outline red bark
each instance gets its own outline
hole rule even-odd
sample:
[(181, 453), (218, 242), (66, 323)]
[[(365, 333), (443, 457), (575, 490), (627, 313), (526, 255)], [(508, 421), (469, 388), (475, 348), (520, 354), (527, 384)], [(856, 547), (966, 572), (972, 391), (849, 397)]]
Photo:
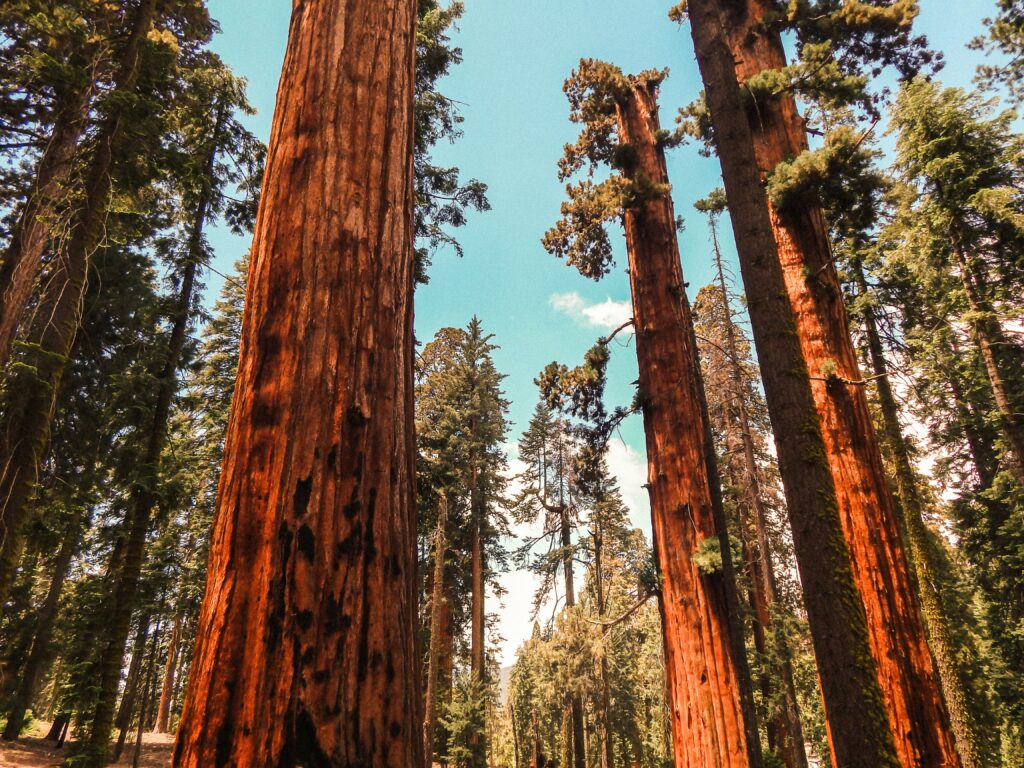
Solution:
[(877, 768), (899, 766), (870, 644), (866, 616), (855, 583), (837, 501), (836, 483), (826, 460), (826, 449), (806, 362), (798, 339), (795, 312), (789, 301), (747, 114), (735, 69), (735, 57), (727, 35), (734, 23), (718, 0), (689, 0), (688, 9), (696, 57), (701, 73), (723, 177), (745, 290), (793, 533), (793, 539), (819, 671), (834, 764), (849, 768)]
[(415, 4), (408, 0), (307, 0), (294, 6), (253, 247), (236, 390), (228, 432), (195, 658), (174, 755), (174, 766), (418, 766), (423, 764), (422, 706), (418, 657), (412, 416), (412, 149)]
[[(742, 699), (751, 699), (740, 630), (729, 614), (728, 571), (703, 574), (692, 557), (707, 539), (717, 545), (726, 538), (708, 427), (691, 313), (685, 293), (676, 233), (676, 221), (669, 193), (660, 192), (625, 210), (624, 217), (648, 461), (648, 482), (656, 553), (662, 576), (661, 601), (667, 676), (676, 767), (731, 768), (759, 765), (760, 749), (756, 727)], [(623, 170), (625, 176), (668, 186), (664, 153), (658, 142), (657, 81), (631, 77), (617, 100), (619, 142), (632, 148), (636, 162)], [(727, 544), (722, 549), (723, 560), (729, 557)]]
[[(864, 388), (844, 382), (861, 380), (823, 213), (817, 205), (782, 211), (768, 203), (769, 213), (802, 353), (812, 379), (812, 389), (822, 428), (826, 454), (833, 475), (842, 524), (851, 555), (855, 580), (867, 615), (869, 638), (899, 758), (903, 766), (959, 766), (951, 728), (928, 646), (900, 532), (898, 512), (886, 478)], [(736, 78), (740, 84), (761, 72), (786, 66), (781, 37), (767, 19), (778, 11), (770, 0), (747, 0), (733, 5), (725, 30), (734, 57)], [(808, 149), (804, 124), (792, 95), (784, 94), (767, 100), (747, 112), (757, 166), (764, 178), (780, 163)]]

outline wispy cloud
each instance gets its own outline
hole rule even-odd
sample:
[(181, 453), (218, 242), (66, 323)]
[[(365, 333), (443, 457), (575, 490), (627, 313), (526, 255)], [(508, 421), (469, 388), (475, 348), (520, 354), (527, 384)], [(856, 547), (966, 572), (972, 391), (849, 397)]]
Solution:
[(630, 319), (632, 315), (631, 304), (627, 301), (615, 301), (609, 297), (605, 301), (598, 303), (589, 303), (576, 292), (571, 292), (551, 295), (548, 302), (554, 309), (568, 316), (585, 327), (597, 328), (609, 330), (615, 329)]

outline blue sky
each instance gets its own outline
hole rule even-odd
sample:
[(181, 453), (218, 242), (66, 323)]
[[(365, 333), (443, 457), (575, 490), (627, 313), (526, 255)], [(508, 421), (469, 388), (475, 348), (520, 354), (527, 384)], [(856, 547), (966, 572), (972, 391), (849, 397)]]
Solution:
[[(667, 20), (668, 0), (522, 0), (513, 4), (491, 0), (465, 0), (466, 11), (455, 39), (466, 59), (442, 85), (444, 92), (462, 104), (464, 137), (454, 145), (438, 147), (435, 158), (489, 184), (490, 212), (473, 215), (468, 226), (457, 233), (467, 255), (462, 259), (447, 251), (435, 254), (429, 285), (418, 289), (416, 298), (417, 336), (426, 342), (440, 326), (463, 325), (476, 313), (501, 348), (494, 354), (511, 401), (512, 441), (522, 432), (537, 399), (533, 378), (552, 359), (575, 365), (587, 348), (621, 316), (628, 317), (628, 289), (620, 232), (614, 232), (618, 267), (599, 284), (585, 279), (540, 248), (540, 238), (556, 219), (564, 193), (554, 169), (564, 143), (575, 139), (575, 127), (568, 120), (562, 82), (581, 57), (603, 58), (628, 71), (670, 67), (660, 98), (663, 125), (670, 128), (676, 111), (699, 94), (700, 85), (688, 30)], [(258, 113), (247, 122), (263, 140), (268, 136), (291, 8), (288, 0), (210, 0), (211, 12), (223, 29), (212, 46), (249, 84), (249, 96)], [(717, 160), (700, 157), (693, 145), (675, 150), (668, 159), (677, 213), (687, 220), (679, 242), (691, 299), (710, 278), (707, 226), (691, 205), (720, 184)], [(967, 42), (982, 31), (981, 18), (994, 12), (995, 0), (923, 0), (918, 28), (948, 60), (940, 79), (951, 85), (969, 86), (980, 55), (965, 48)], [(645, 499), (642, 426), (636, 417), (626, 424), (610, 458), (637, 523), (649, 531)], [(528, 608), (532, 582), (526, 574), (510, 574), (505, 580), (510, 592), (501, 622), (503, 661), (510, 664), (519, 641), (529, 634)], [(609, 401), (628, 403), (636, 370), (632, 346), (615, 349), (610, 375)], [(219, 229), (211, 234), (218, 269), (226, 272), (249, 243)], [(730, 234), (726, 226), (722, 240), (731, 257)], [(211, 291), (220, 281), (211, 275)]]

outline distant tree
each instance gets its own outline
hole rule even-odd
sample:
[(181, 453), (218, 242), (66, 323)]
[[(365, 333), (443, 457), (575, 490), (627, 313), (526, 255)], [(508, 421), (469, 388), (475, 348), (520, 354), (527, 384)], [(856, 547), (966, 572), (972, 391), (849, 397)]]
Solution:
[(760, 747), (738, 613), (737, 597), (724, 517), (689, 306), (686, 299), (676, 236), (678, 223), (673, 210), (664, 156), (667, 133), (660, 128), (656, 99), (665, 71), (649, 71), (629, 77), (610, 64), (585, 58), (565, 84), (573, 121), (583, 125), (579, 140), (567, 147), (558, 168), (563, 181), (585, 169), (590, 176), (603, 164), (614, 168), (611, 176), (597, 184), (588, 178), (568, 186), (561, 220), (544, 237), (544, 248), (594, 280), (611, 270), (612, 251), (605, 225), (619, 220), (625, 229), (639, 369), (638, 405), (644, 416), (654, 537), (661, 578), (661, 595), (669, 694), (672, 703), (674, 746), (677, 761), (705, 765), (760, 765)]

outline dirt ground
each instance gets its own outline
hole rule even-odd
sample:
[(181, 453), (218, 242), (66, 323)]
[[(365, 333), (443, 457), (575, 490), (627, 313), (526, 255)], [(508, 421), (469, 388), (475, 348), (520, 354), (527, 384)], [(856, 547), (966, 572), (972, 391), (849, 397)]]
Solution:
[[(61, 749), (55, 749), (53, 743), (42, 738), (49, 729), (49, 723), (36, 722), (26, 735), (15, 742), (0, 742), (0, 768), (57, 768), (66, 756), (71, 745), (70, 741)], [(170, 735), (146, 733), (143, 737), (143, 743), (140, 761), (140, 768), (167, 768), (170, 763), (173, 739)], [(134, 734), (133, 734), (121, 760), (113, 765), (127, 767), (131, 766), (134, 752)]]

